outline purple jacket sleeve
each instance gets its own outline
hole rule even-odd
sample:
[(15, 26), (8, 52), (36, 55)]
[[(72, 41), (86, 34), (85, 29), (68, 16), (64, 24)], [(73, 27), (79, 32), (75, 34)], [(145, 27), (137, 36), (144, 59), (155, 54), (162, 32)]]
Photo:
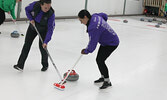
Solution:
[(34, 2), (29, 4), (25, 9), (27, 17), (30, 21), (34, 19), (33, 18), (31, 14), (31, 12), (33, 9), (34, 4), (38, 1), (36, 1)]
[(90, 53), (92, 53), (95, 49), (97, 45), (98, 41), (100, 37), (100, 34), (98, 29), (95, 28), (93, 29), (88, 32), (89, 34), (89, 42), (87, 47), (84, 52), (87, 54)]
[(45, 40), (44, 39), (44, 43), (46, 43), (47, 44), (51, 39), (55, 26), (55, 14), (53, 14), (48, 20), (48, 29)]
[(96, 35), (97, 31), (95, 30), (91, 30), (93, 31), (89, 32), (89, 36), (90, 40), (89, 38), (89, 43), (87, 47), (84, 52), (87, 53), (85, 54), (92, 53), (95, 49), (96, 47), (99, 39), (99, 35)]

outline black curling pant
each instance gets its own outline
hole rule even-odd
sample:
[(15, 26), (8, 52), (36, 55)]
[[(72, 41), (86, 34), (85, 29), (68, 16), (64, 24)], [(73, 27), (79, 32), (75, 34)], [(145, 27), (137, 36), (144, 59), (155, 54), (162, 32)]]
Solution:
[(104, 78), (109, 78), (109, 74), (108, 69), (105, 63), (105, 61), (111, 54), (118, 46), (100, 46), (99, 51), (98, 49), (98, 53), (96, 59), (96, 60), (99, 70), (102, 76), (103, 74)]
[[(37, 33), (32, 25), (30, 24), (27, 31), (24, 44), (22, 50), (22, 51), (17, 64), (19, 67), (23, 69), (24, 68), (24, 64), (26, 60), (30, 50), (31, 46), (33, 42), (33, 41), (37, 35)], [(42, 43), (40, 39), (39, 40), (39, 48), (42, 56), (41, 61), (41, 62), (43, 66), (44, 67), (48, 67), (48, 57), (47, 53), (43, 47), (42, 48)], [(44, 41), (46, 34), (46, 30), (38, 30), (42, 38)], [(38, 29), (38, 27), (36, 28)]]
[(4, 20), (5, 22), (6, 16), (5, 18), (5, 13), (0, 7), (0, 25), (3, 24)]

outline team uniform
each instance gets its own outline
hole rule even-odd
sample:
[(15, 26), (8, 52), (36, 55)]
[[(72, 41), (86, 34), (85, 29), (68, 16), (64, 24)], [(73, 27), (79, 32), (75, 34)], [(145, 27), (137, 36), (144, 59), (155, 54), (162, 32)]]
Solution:
[[(55, 16), (54, 11), (51, 6), (50, 11), (46, 12), (46, 13), (41, 10), (40, 2), (38, 1), (36, 1), (28, 5), (25, 9), (27, 17), (30, 21), (33, 20), (35, 21), (35, 25), (39, 32), (41, 36), (44, 41), (44, 43), (48, 44), (48, 43), (51, 39), (55, 25)], [(23, 46), (21, 54), (17, 63), (18, 64), (14, 66), (17, 70), (17, 68), (23, 70), (25, 61), (26, 61), (27, 57), (33, 41), (37, 35), (37, 33), (32, 24), (29, 25), (29, 26), (26, 34), (24, 46)], [(42, 48), (42, 43), (39, 39), (39, 45), (40, 51), (42, 56), (41, 61), (43, 68), (40, 70), (43, 71), (47, 70), (48, 66), (48, 57), (47, 53), (43, 47)]]
[[(87, 47), (84, 51), (85, 54), (92, 53), (95, 49), (98, 43), (100, 44), (100, 45), (97, 56), (96, 61), (99, 69), (102, 76), (99, 80), (98, 80), (94, 82), (97, 83), (103, 81), (104, 81), (104, 85), (106, 80), (107, 81), (109, 82), (109, 76), (108, 69), (105, 63), (105, 61), (118, 46), (119, 44), (119, 39), (117, 35), (113, 29), (110, 26), (107, 22), (108, 17), (107, 16), (105, 13), (97, 13), (92, 15), (87, 24), (87, 31), (89, 35), (89, 42)], [(110, 83), (105, 83), (110, 85), (112, 84)], [(103, 88), (105, 87), (100, 87)]]

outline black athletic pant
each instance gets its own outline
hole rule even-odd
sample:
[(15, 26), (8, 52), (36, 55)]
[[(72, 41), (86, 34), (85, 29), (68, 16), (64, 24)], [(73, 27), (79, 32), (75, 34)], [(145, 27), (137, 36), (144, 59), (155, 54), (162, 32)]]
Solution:
[(109, 78), (109, 74), (108, 69), (105, 63), (105, 61), (111, 54), (118, 46), (100, 46), (100, 48), (99, 48), (96, 60), (99, 70), (102, 76), (103, 74), (104, 78)]
[(0, 7), (0, 25), (3, 24), (4, 20), (5, 22), (6, 16), (5, 18), (5, 13)]
[[(22, 51), (17, 64), (19, 67), (23, 69), (24, 68), (24, 64), (26, 60), (30, 50), (31, 46), (33, 42), (33, 41), (37, 35), (37, 33), (32, 25), (30, 24), (27, 31), (25, 39), (24, 45), (22, 49)], [(43, 47), (42, 48), (42, 43), (40, 39), (39, 40), (39, 47), (42, 57), (41, 62), (43, 66), (44, 67), (48, 67), (48, 57), (47, 53)], [(38, 31), (39, 31), (42, 38), (44, 41), (47, 31), (40, 28)], [(38, 30), (38, 27), (37, 28)]]

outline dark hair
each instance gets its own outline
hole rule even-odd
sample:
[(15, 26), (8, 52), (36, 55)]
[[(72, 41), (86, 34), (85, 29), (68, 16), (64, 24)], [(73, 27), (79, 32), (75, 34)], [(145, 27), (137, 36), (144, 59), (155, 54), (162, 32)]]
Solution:
[(50, 4), (51, 2), (51, 0), (40, 0), (40, 2), (43, 6), (44, 3)]
[(91, 17), (91, 14), (89, 13), (90, 12), (84, 9), (82, 10), (78, 13), (78, 17), (83, 19), (85, 17), (83, 16), (87, 16), (90, 20)]

